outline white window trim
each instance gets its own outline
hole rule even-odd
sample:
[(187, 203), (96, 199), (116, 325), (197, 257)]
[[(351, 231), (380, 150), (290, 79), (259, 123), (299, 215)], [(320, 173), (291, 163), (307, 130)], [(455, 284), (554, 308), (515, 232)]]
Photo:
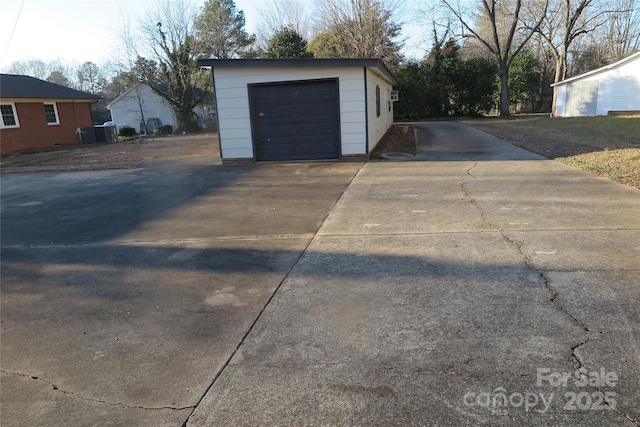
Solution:
[[(56, 120), (56, 122), (47, 122), (48, 125), (59, 125), (60, 123), (56, 102), (46, 102), (42, 104), (44, 105), (53, 105), (53, 109), (55, 114)], [(45, 114), (45, 120), (46, 118), (46, 112)]]
[(15, 103), (2, 103), (1, 105), (10, 105), (12, 108), (13, 115), (16, 123), (15, 125), (6, 125), (4, 124), (4, 120), (1, 114), (0, 115), (0, 128), (4, 129), (13, 128), (18, 128), (20, 127), (19, 118), (18, 120), (17, 110), (15, 106)]

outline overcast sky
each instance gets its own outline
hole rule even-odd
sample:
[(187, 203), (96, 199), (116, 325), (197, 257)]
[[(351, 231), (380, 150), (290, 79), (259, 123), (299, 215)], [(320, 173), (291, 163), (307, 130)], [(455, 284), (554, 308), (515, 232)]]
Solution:
[[(127, 14), (134, 22), (152, 8), (157, 0), (0, 0), (0, 70), (4, 69), (17, 60), (41, 59), (45, 61), (51, 61), (59, 58), (67, 62), (80, 64), (86, 61), (91, 61), (100, 64), (107, 62), (117, 43), (122, 26), (121, 22), (123, 14)], [(247, 32), (254, 33), (259, 18), (258, 11), (270, 0), (235, 0), (236, 7), (245, 12)], [(429, 33), (416, 25), (405, 24), (406, 47), (405, 52), (411, 56), (420, 56), (424, 54), (425, 44), (421, 40), (421, 33)], [(403, 3), (404, 11), (410, 10), (409, 5), (416, 5), (421, 0), (410, 0)], [(297, 0), (311, 7), (314, 0)], [(204, 0), (193, 0), (199, 6), (204, 5)], [(403, 18), (411, 22), (413, 13), (409, 13), (409, 19)]]

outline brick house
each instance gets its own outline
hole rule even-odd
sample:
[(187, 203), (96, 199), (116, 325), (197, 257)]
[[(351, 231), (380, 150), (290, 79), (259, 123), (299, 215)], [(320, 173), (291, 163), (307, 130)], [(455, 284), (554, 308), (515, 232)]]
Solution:
[(7, 74), (0, 74), (0, 152), (4, 154), (42, 150), (57, 146), (74, 145), (82, 142), (77, 129), (93, 126), (90, 105), (98, 100), (99, 96), (51, 83), (33, 77)]

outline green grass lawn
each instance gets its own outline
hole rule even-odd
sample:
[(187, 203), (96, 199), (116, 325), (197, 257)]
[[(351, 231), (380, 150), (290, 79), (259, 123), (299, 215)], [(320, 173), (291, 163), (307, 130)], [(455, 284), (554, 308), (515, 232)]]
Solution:
[(549, 158), (554, 159), (635, 187), (640, 188), (640, 116), (594, 117), (566, 118), (550, 118), (546, 115), (523, 115), (507, 119), (491, 118), (468, 120), (466, 123), (513, 143), (516, 145)]

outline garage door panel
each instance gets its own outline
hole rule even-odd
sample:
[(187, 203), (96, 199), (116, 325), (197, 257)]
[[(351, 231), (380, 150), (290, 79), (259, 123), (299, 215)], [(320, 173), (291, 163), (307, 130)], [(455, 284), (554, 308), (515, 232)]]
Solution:
[[(307, 120), (299, 120), (306, 118), (298, 116), (294, 118), (278, 116), (274, 114), (258, 120), (256, 122), (259, 128), (259, 134), (264, 128), (289, 127), (295, 127), (293, 128), (310, 126), (314, 129), (316, 129), (320, 132), (322, 128), (327, 126), (338, 127), (338, 126), (333, 115), (326, 114), (322, 115), (316, 115), (313, 124)], [(288, 129), (283, 129), (284, 131)]]
[(288, 98), (282, 100), (274, 99), (270, 100), (271, 102), (260, 101), (262, 102), (256, 102), (256, 107), (260, 110), (267, 110), (262, 112), (268, 112), (270, 108), (276, 108), (279, 110), (290, 110), (294, 107), (297, 108), (306, 106), (310, 107), (321, 106), (334, 108), (336, 98), (331, 99), (321, 98), (316, 98), (302, 99), (298, 98), (294, 99)]
[(302, 124), (308, 123), (312, 117), (315, 124), (336, 124), (336, 120), (335, 105), (320, 105), (316, 106), (310, 105), (304, 105), (298, 107), (293, 110), (290, 108), (274, 107), (270, 109), (261, 109), (258, 114), (257, 123), (260, 128), (267, 126), (298, 126)]
[(309, 124), (283, 127), (283, 126), (262, 126), (259, 133), (259, 137), (263, 139), (262, 144), (277, 143), (278, 138), (295, 137), (299, 137), (330, 136), (339, 134), (339, 127), (332, 123), (318, 123), (314, 124)]
[(293, 160), (334, 159), (339, 157), (340, 131), (340, 123), (337, 79), (258, 85), (250, 86), (252, 103), (251, 107), (253, 138), (258, 160)]

